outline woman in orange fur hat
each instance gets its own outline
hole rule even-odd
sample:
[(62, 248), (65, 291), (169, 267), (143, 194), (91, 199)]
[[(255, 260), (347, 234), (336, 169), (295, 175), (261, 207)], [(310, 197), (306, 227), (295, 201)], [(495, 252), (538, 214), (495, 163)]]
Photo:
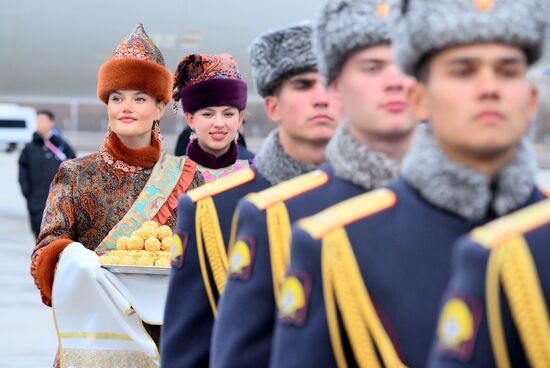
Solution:
[[(177, 199), (183, 193), (202, 184), (203, 179), (194, 162), (185, 158), (172, 156), (161, 150), (161, 141), (159, 121), (172, 94), (172, 75), (165, 66), (162, 54), (146, 34), (141, 23), (121, 42), (113, 53), (111, 59), (102, 65), (99, 71), (97, 93), (100, 100), (106, 104), (109, 127), (104, 143), (98, 151), (84, 157), (63, 162), (53, 181), (35, 251), (32, 256), (31, 272), (45, 305), (52, 306), (52, 288), (57, 262), (62, 251), (73, 242), (81, 243), (87, 248), (101, 254), (114, 247), (117, 239), (121, 236), (129, 233), (149, 219), (174, 228)], [(158, 342), (159, 326), (146, 326), (147, 332)]]

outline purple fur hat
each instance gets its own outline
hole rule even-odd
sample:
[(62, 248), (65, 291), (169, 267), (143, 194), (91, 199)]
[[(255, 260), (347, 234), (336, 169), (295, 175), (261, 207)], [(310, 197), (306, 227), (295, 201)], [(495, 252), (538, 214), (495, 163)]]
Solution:
[(247, 95), (247, 84), (242, 78), (234, 58), (228, 54), (213, 55), (195, 54), (190, 54), (181, 60), (175, 74), (173, 93), (173, 98), (176, 102), (181, 99), (182, 107), (185, 112), (193, 113), (203, 108), (214, 106), (232, 106), (242, 110), (246, 109)]

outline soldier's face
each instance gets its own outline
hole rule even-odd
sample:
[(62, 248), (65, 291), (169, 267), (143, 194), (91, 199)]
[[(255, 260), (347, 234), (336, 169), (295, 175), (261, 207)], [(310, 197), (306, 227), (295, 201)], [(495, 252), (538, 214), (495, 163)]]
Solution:
[(343, 102), (344, 112), (351, 131), (355, 133), (356, 138), (368, 141), (373, 138), (397, 138), (410, 135), (415, 125), (407, 101), (407, 95), (414, 84), (414, 79), (403, 75), (398, 69), (394, 61), (394, 53), (392, 48), (388, 43), (363, 49), (349, 56), (344, 64), (340, 73), (330, 87)]
[(462, 156), (478, 160), (514, 152), (519, 141), (526, 131), (535, 111), (537, 98), (536, 90), (530, 86), (526, 78), (527, 63), (524, 53), (518, 48), (496, 43), (461, 46), (447, 49), (435, 55), (428, 67), (427, 80), (417, 87), (411, 95), (411, 103), (418, 119), (431, 121), (435, 138), (449, 157), (460, 160)]
[(266, 97), (265, 106), (268, 117), (279, 125), (280, 138), (289, 142), (307, 142), (319, 144), (326, 144), (333, 134), (342, 117), (341, 106), (329, 93), (322, 83), (319, 73), (315, 72), (306, 72), (294, 76), (284, 81), (276, 95)]

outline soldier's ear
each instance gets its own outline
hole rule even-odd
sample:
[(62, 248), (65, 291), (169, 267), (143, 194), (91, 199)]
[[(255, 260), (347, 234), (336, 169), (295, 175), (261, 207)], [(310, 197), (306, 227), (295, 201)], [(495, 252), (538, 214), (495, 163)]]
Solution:
[(343, 100), (341, 92), (340, 81), (339, 83), (339, 78), (336, 78), (336, 79), (332, 81), (328, 87), (328, 90), (331, 95), (332, 96), (341, 104), (343, 104)]
[(539, 101), (539, 95), (538, 90), (535, 86), (530, 86), (530, 92), (529, 90), (530, 95), (529, 100), (528, 121), (531, 121), (530, 122), (534, 119)]
[(420, 83), (416, 83), (409, 91), (407, 96), (407, 100), (413, 117), (416, 121), (424, 121), (429, 120), (430, 115), (428, 107), (428, 103), (427, 98), (426, 89), (424, 85)]
[(274, 95), (270, 95), (265, 97), (264, 102), (266, 113), (269, 119), (275, 123), (279, 123), (281, 119), (280, 113), (279, 110), (279, 97)]

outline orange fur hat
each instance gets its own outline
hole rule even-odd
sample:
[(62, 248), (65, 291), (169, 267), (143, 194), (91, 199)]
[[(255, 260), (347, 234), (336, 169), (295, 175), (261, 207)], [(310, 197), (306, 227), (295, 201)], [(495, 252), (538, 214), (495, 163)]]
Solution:
[(164, 60), (160, 51), (145, 32), (141, 23), (138, 23), (132, 33), (127, 36), (117, 47), (113, 53), (111, 58), (100, 67), (98, 74), (97, 94), (100, 100), (107, 104), (109, 94), (115, 90), (137, 90), (145, 92), (166, 104), (171, 100), (173, 79), (171, 73), (165, 66)]

